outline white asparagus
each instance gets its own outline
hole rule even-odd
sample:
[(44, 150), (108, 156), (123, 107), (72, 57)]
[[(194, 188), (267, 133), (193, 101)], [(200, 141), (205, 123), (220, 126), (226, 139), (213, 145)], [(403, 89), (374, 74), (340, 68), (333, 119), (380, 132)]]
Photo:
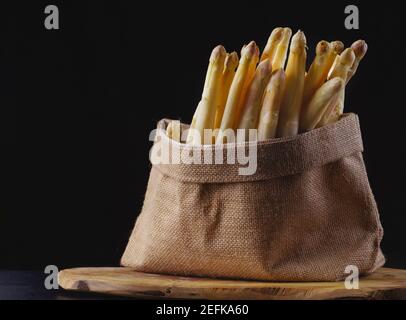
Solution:
[(171, 139), (176, 141), (179, 142), (181, 141), (181, 132), (180, 121), (172, 121), (168, 124), (166, 132), (168, 137)]
[(266, 45), (261, 56), (260, 61), (261, 62), (267, 59), (270, 59), (270, 61), (273, 61), (274, 56), (279, 43), (281, 41), (284, 31), (283, 27), (279, 27), (274, 29), (269, 37)]
[(272, 73), (271, 79), (265, 89), (261, 110), (259, 118), (258, 131), (258, 140), (260, 141), (270, 139), (275, 137), (277, 128), (279, 115), (279, 111), (283, 96), (285, 79), (285, 73), (283, 69), (278, 69)]
[(333, 68), (328, 78), (328, 80), (335, 77), (339, 77), (346, 81), (348, 73), (353, 64), (355, 60), (355, 56), (354, 51), (350, 48), (348, 48), (343, 51), (341, 55), (338, 56), (337, 62)]
[(316, 92), (311, 100), (305, 113), (303, 114), (301, 124), (301, 132), (305, 132), (314, 129), (319, 122), (321, 118), (324, 114), (328, 114), (332, 112), (339, 98), (341, 90), (345, 87), (345, 83), (343, 79), (337, 77), (331, 79), (322, 85)]
[(353, 64), (349, 70), (348, 73), (346, 81), (348, 83), (351, 78), (353, 77), (357, 70), (360, 62), (362, 60), (366, 53), (368, 49), (367, 43), (363, 40), (357, 40), (350, 46), (353, 50), (355, 55), (355, 59)]
[(328, 42), (323, 40), (318, 43), (316, 47), (316, 55), (306, 75), (305, 80), (304, 90), (303, 97), (303, 106), (306, 106), (309, 102), (318, 88), (326, 81), (327, 77), (328, 70), (330, 69), (333, 62), (329, 59), (330, 53), (333, 49)]
[[(341, 78), (345, 82), (346, 82), (349, 71), (353, 64), (355, 60), (355, 54), (352, 48), (346, 48), (342, 53), (336, 60), (336, 64), (333, 66), (329, 76), (329, 80), (335, 77)], [(345, 85), (341, 90), (336, 105), (330, 113), (323, 114), (319, 122), (316, 127), (321, 127), (325, 125), (336, 121), (340, 118), (343, 113), (344, 109), (345, 95)]]
[(221, 101), (216, 111), (214, 129), (220, 128), (221, 122), (223, 115), (225, 106), (229, 92), (233, 79), (235, 75), (235, 71), (238, 65), (238, 56), (236, 52), (232, 52), (231, 54), (228, 54), (225, 60), (224, 68), (221, 83), (221, 87), (220, 91), (221, 97)]
[(238, 127), (240, 129), (256, 129), (257, 127), (259, 115), (261, 108), (261, 101), (263, 96), (264, 90), (271, 76), (272, 72), (272, 65), (269, 59), (265, 59), (258, 66), (253, 79), (248, 89), (246, 97), (244, 104), (242, 108), (241, 117)]
[(237, 127), (239, 123), (243, 106), (247, 97), (247, 94), (249, 86), (250, 86), (255, 74), (257, 65), (259, 60), (259, 49), (257, 45), (255, 45), (255, 53), (251, 60), (246, 79), (243, 88), (242, 87), (241, 97), (239, 101), (239, 105), (235, 114), (235, 126)]
[(306, 57), (306, 38), (303, 32), (299, 30), (293, 37), (290, 47), (290, 51), (286, 71), (285, 91), (280, 111), (277, 133), (278, 137), (293, 136), (298, 134), (300, 114), (302, 102), (304, 84)]
[(282, 38), (277, 47), (277, 49), (273, 60), (272, 63), (273, 70), (278, 70), (276, 69), (284, 68), (286, 60), (288, 50), (289, 46), (289, 42), (292, 35), (292, 30), (289, 28), (284, 28), (283, 30), (283, 34)]
[(215, 113), (220, 102), (220, 84), (224, 67), (224, 63), (226, 55), (226, 52), (223, 46), (217, 46), (213, 51), (211, 55), (208, 69), (210, 73), (206, 81), (207, 84), (203, 91), (201, 102), (197, 116), (195, 121), (195, 125), (192, 131), (192, 136), (191, 143), (194, 144), (211, 143), (211, 141), (204, 141), (204, 129), (213, 129), (215, 116)]
[(222, 143), (224, 139), (222, 133), (229, 129), (236, 130), (236, 117), (242, 96), (243, 87), (246, 81), (248, 75), (248, 71), (251, 63), (256, 53), (256, 45), (253, 41), (241, 51), (242, 53), (237, 70), (231, 85), (229, 92), (220, 127), (220, 131), (216, 143)]

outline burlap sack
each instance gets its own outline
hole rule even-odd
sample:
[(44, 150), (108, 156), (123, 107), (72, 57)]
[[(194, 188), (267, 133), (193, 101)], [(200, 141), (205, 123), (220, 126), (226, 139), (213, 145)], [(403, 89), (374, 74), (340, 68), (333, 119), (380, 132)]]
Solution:
[[(383, 234), (375, 201), (370, 188), (362, 156), (363, 148), (358, 118), (355, 114), (346, 114), (336, 123), (290, 138), (275, 139), (257, 143), (257, 172), (252, 175), (238, 175), (240, 164), (218, 164), (214, 165), (194, 164), (160, 164), (152, 166), (143, 208), (137, 220), (121, 262), (123, 266), (129, 266), (143, 272), (212, 277), (283, 281), (328, 281), (341, 280), (348, 275), (345, 270), (348, 265), (355, 265), (361, 274), (368, 274), (384, 264), (384, 258), (380, 249), (380, 244)], [(174, 142), (164, 137), (160, 142), (182, 150), (192, 147)], [(168, 121), (162, 120), (157, 127), (164, 128)], [(236, 148), (247, 148), (246, 142)], [(221, 146), (225, 153), (229, 146)], [(219, 146), (208, 146), (213, 149)]]

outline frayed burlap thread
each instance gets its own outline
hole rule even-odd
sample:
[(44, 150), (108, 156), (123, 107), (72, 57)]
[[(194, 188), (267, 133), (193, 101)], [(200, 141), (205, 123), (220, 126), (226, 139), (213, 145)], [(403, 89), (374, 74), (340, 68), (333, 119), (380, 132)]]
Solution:
[[(349, 264), (357, 266), (361, 274), (369, 274), (385, 263), (380, 247), (383, 234), (376, 204), (370, 188), (362, 155), (363, 148), (358, 118), (355, 114), (346, 114), (336, 123), (290, 138), (274, 139), (257, 143), (258, 153), (257, 172), (249, 176), (238, 175), (239, 164), (198, 165), (174, 164), (161, 164), (152, 166), (142, 211), (137, 220), (121, 262), (123, 266), (134, 267), (137, 271), (180, 275), (276, 281), (338, 281), (349, 275), (344, 271)], [(199, 146), (192, 147), (163, 138), (162, 143), (171, 144), (171, 148), (204, 148)], [(158, 128), (165, 128), (169, 121), (164, 119), (158, 123)], [(208, 147), (221, 148), (226, 152), (229, 145)], [(238, 147), (247, 149), (247, 143), (242, 143)]]

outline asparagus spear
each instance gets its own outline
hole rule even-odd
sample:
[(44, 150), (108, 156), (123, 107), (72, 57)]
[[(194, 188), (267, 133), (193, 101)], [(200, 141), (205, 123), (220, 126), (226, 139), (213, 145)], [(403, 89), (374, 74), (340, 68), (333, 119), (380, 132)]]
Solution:
[(336, 56), (341, 54), (342, 53), (344, 49), (344, 45), (343, 42), (337, 40), (330, 43), (331, 48), (332, 46), (333, 52), (332, 50), (333, 56), (332, 60), (334, 60)]
[(262, 105), (259, 118), (258, 131), (258, 140), (264, 140), (274, 138), (276, 135), (276, 131), (278, 122), (279, 114), (279, 110), (282, 100), (284, 88), (285, 78), (285, 73), (283, 69), (278, 69), (272, 73), (271, 79), (265, 89)]
[(235, 75), (235, 71), (238, 65), (238, 55), (235, 51), (230, 54), (228, 54), (225, 60), (224, 68), (222, 76), (221, 87), (221, 101), (216, 111), (214, 129), (220, 128), (222, 118), (230, 87), (232, 82)]
[(196, 124), (196, 119), (199, 112), (201, 108), (202, 103), (203, 102), (199, 101), (198, 106), (197, 106), (191, 122), (190, 127), (189, 127), (187, 136), (186, 143), (191, 143), (193, 138), (193, 129), (195, 128)]
[(339, 77), (346, 81), (348, 73), (353, 64), (355, 60), (355, 55), (353, 49), (349, 48), (346, 48), (338, 58), (336, 65), (334, 67), (331, 72), (329, 76), (329, 79), (336, 77)]
[[(196, 124), (196, 118), (198, 117), (198, 113), (201, 108), (198, 108), (202, 105), (202, 101), (199, 101), (198, 106), (197, 106), (191, 122), (187, 137), (187, 143), (189, 143), (191, 142), (193, 138), (192, 133), (193, 135), (193, 130), (191, 129), (194, 129)], [(209, 82), (213, 69), (213, 64), (211, 60), (210, 59), (209, 63), (205, 78), (204, 84), (203, 87), (203, 92), (205, 89), (206, 91), (209, 84)], [(215, 49), (213, 51), (217, 49), (215, 47)], [(204, 93), (201, 94), (204, 95)]]
[(270, 60), (266, 59), (261, 62), (258, 66), (253, 79), (248, 89), (245, 101), (242, 110), (242, 115), (238, 127), (240, 129), (256, 129), (257, 127), (258, 119), (260, 111), (261, 103), (265, 87), (269, 81), (272, 71), (272, 65)]
[(168, 124), (166, 132), (168, 137), (175, 141), (180, 142), (181, 140), (181, 135), (180, 122), (178, 121), (172, 121)]
[(242, 96), (243, 87), (246, 81), (250, 65), (253, 59), (255, 59), (256, 49), (256, 45), (253, 41), (241, 51), (242, 53), (237, 70), (231, 85), (227, 99), (220, 127), (220, 134), (218, 135), (217, 142), (222, 143), (224, 139), (221, 133), (228, 129), (235, 129), (236, 125), (236, 118), (235, 116), (238, 112), (240, 101), (243, 97)]
[(284, 28), (283, 30), (283, 34), (282, 38), (277, 47), (276, 52), (274, 58), (272, 62), (272, 66), (274, 70), (281, 69), (279, 68), (284, 68), (288, 50), (289, 44), (290, 39), (292, 35), (292, 30), (289, 28)]
[(284, 31), (283, 27), (278, 27), (273, 30), (264, 49), (261, 57), (260, 62), (264, 61), (262, 60), (270, 59), (272, 62), (278, 45), (282, 38)]
[(236, 120), (235, 125), (237, 126), (239, 122), (243, 105), (245, 101), (248, 89), (254, 77), (259, 59), (259, 49), (257, 45), (255, 43), (255, 52), (250, 63), (247, 76), (242, 90), (240, 102), (239, 100), (239, 106), (235, 115)]
[[(338, 58), (336, 64), (330, 72), (329, 79), (336, 77), (340, 78), (345, 82), (347, 79), (348, 73), (353, 64), (355, 60), (355, 56), (354, 52), (352, 48), (346, 48)], [(339, 98), (336, 104), (331, 113), (324, 113), (320, 121), (317, 125), (317, 127), (320, 127), (338, 120), (342, 114), (344, 109), (345, 93), (345, 85), (340, 91)]]
[[(192, 131), (193, 136), (191, 140), (191, 144), (198, 144), (207, 143), (207, 141), (202, 141), (204, 137), (204, 129), (212, 129), (214, 125), (215, 112), (220, 101), (220, 84), (224, 67), (224, 63), (226, 55), (226, 52), (223, 46), (217, 46), (212, 52), (209, 63), (208, 72), (207, 83), (203, 91), (200, 108), (196, 116), (194, 131)], [(193, 134), (197, 131), (200, 135)]]
[(301, 118), (300, 123), (302, 123), (302, 117), (306, 112), (310, 101), (314, 95), (317, 89), (321, 87), (325, 82), (328, 76), (329, 70), (331, 69), (334, 62), (338, 54), (342, 53), (344, 46), (341, 41), (336, 41), (329, 43), (323, 40), (324, 41), (320, 41), (316, 47), (316, 56), (313, 62), (310, 67), (308, 72), (305, 77), (305, 81), (301, 114)]
[(303, 107), (307, 106), (309, 102), (318, 88), (326, 81), (329, 71), (332, 65), (337, 54), (337, 49), (335, 43), (329, 43), (323, 40), (318, 43), (316, 47), (316, 56), (313, 62), (310, 67), (305, 79), (304, 91), (303, 98)]
[[(258, 65), (259, 57), (259, 48), (254, 41), (249, 42), (251, 43), (252, 42), (255, 44), (254, 55), (250, 63), (246, 82), (249, 82), (250, 79), (251, 81), (255, 73), (256, 67), (257, 63)], [(242, 56), (247, 47), (248, 46), (244, 44), (241, 50), (241, 56)]]
[(286, 71), (286, 81), (284, 96), (282, 102), (277, 133), (278, 137), (292, 136), (297, 134), (299, 129), (299, 125), (300, 111), (302, 102), (304, 83), (306, 56), (306, 38), (303, 32), (299, 30), (293, 37), (290, 47), (290, 51)]
[(321, 118), (324, 114), (330, 114), (334, 108), (337, 103), (340, 96), (340, 93), (345, 86), (344, 80), (338, 77), (336, 77), (331, 79), (322, 85), (316, 92), (311, 100), (305, 113), (302, 114), (301, 125), (301, 131), (303, 132), (308, 131), (314, 129), (319, 122)]
[(345, 86), (343, 86), (340, 91), (338, 95), (338, 98), (335, 104), (335, 105), (330, 112), (323, 114), (319, 122), (316, 126), (317, 128), (325, 125), (331, 123), (338, 121), (342, 114), (343, 114), (345, 97)]
[(366, 54), (368, 47), (365, 41), (363, 40), (358, 40), (352, 44), (351, 47), (353, 49), (355, 56), (355, 60), (348, 73), (346, 82), (348, 83), (348, 82), (353, 76), (356, 72), (360, 62)]
[(168, 125), (166, 131), (167, 136), (172, 139), (173, 128), (172, 127), (172, 120)]

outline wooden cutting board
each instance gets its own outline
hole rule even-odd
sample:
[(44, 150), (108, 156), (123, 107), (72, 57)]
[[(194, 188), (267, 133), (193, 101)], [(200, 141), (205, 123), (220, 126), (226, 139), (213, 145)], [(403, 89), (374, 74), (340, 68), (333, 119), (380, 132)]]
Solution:
[(197, 299), (276, 299), (280, 300), (287, 299), (406, 299), (406, 270), (383, 268), (371, 275), (360, 279), (359, 289), (346, 290), (343, 282), (312, 282), (292, 283), (227, 280), (173, 276), (143, 273), (137, 272), (130, 268), (123, 268), (79, 268), (62, 270), (59, 274), (59, 285), (66, 290), (74, 290), (140, 298), (174, 298)]

